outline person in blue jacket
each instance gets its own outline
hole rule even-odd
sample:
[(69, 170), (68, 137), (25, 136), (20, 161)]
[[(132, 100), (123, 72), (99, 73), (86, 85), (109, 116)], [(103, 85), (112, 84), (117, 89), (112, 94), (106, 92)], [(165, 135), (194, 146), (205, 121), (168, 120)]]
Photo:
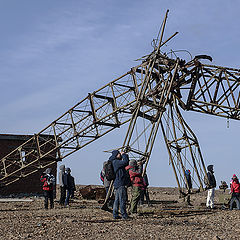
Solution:
[(125, 169), (125, 168), (129, 163), (129, 159), (127, 154), (123, 152), (120, 153), (117, 149), (112, 152), (112, 156), (108, 159), (113, 162), (112, 163), (115, 174), (115, 179), (113, 184), (115, 191), (115, 198), (113, 208), (113, 218), (115, 219), (119, 219), (120, 217), (118, 214), (119, 205), (120, 207), (120, 211), (123, 219), (127, 219), (128, 217), (126, 210), (127, 191), (126, 186), (128, 183), (128, 175)]
[(188, 168), (186, 171), (185, 169), (185, 173), (186, 181), (185, 186), (187, 190), (186, 199), (185, 199), (188, 205), (192, 206), (191, 202), (190, 201), (190, 196), (192, 187), (192, 183), (191, 172)]

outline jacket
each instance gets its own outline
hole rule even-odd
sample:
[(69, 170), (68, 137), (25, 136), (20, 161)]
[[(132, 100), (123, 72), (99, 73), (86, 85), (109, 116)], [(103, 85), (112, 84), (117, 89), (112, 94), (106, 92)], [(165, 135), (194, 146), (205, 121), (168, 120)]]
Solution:
[(186, 183), (186, 188), (190, 187), (188, 188), (191, 189), (192, 189), (192, 181), (191, 176), (188, 170), (186, 170), (185, 173), (187, 184)]
[(139, 187), (144, 187), (144, 183), (142, 175), (140, 169), (137, 168), (129, 165), (126, 168), (126, 169), (129, 173), (130, 178), (131, 180), (132, 186)]
[(73, 175), (72, 177), (70, 173), (67, 174), (66, 172), (64, 175), (64, 185), (67, 190), (71, 190), (74, 191), (76, 190), (75, 185), (75, 181)]
[(207, 174), (207, 175), (209, 182), (209, 188), (215, 188), (216, 186), (216, 180), (214, 175), (212, 171), (209, 171)]
[(236, 179), (237, 180), (233, 180), (231, 186), (231, 193), (240, 193), (240, 184), (238, 180)]
[(59, 183), (60, 187), (64, 187), (64, 181), (63, 183), (64, 179), (65, 165), (62, 165), (58, 168), (60, 169), (59, 174)]
[(119, 152), (117, 151), (113, 151), (112, 156), (108, 159), (111, 161), (112, 161), (114, 171), (116, 176), (113, 184), (115, 189), (119, 188), (121, 186), (126, 186), (128, 183), (128, 176), (126, 171), (125, 168), (128, 164), (129, 163), (129, 159), (127, 154), (122, 154), (122, 160), (116, 158)]
[(43, 190), (46, 191), (53, 191), (55, 184), (55, 177), (51, 174), (44, 174), (46, 175), (42, 175), (40, 179), (41, 182), (43, 182)]

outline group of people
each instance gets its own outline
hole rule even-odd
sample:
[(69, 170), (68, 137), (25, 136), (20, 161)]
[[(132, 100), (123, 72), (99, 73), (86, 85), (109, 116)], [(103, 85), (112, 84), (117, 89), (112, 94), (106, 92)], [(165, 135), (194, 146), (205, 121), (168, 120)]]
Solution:
[[(65, 165), (61, 165), (59, 169), (60, 169), (59, 174), (60, 197), (59, 204), (62, 206), (68, 207), (69, 205), (69, 200), (74, 197), (74, 191), (76, 190), (75, 185), (75, 181), (73, 176), (71, 176), (71, 169), (69, 168), (65, 168)], [(44, 205), (45, 209), (48, 209), (49, 201), (51, 210), (54, 206), (54, 198), (55, 192), (54, 194), (55, 189), (56, 181), (51, 168), (47, 168), (43, 173), (43, 174), (40, 179), (43, 184), (44, 201)]]
[[(121, 215), (123, 219), (127, 219), (128, 215), (132, 214), (137, 213), (137, 206), (139, 202), (143, 202), (144, 195), (146, 195), (146, 199), (149, 204), (149, 195), (147, 190), (148, 182), (147, 176), (145, 173), (142, 177), (144, 161), (129, 160), (128, 155), (122, 151), (121, 154), (118, 150), (114, 150), (111, 156), (108, 161), (104, 162), (103, 166), (103, 170), (101, 172), (101, 178), (106, 189), (107, 193), (109, 189), (110, 183), (106, 176), (106, 167), (109, 161), (110, 161), (113, 167), (114, 172), (115, 176), (113, 180), (114, 191), (115, 195), (115, 199), (113, 205), (113, 218), (116, 219), (121, 218), (118, 214), (118, 210), (120, 206)], [(215, 209), (214, 200), (216, 184), (216, 180), (214, 174), (214, 170), (213, 165), (208, 165), (207, 170), (207, 174), (204, 179), (207, 191), (207, 196), (206, 207), (210, 209)], [(230, 186), (230, 193), (232, 196), (230, 202), (230, 209), (233, 209), (233, 205), (235, 204), (237, 209), (240, 209), (240, 184), (238, 178), (234, 173)], [(192, 186), (191, 174), (190, 170), (185, 170), (186, 184), (186, 188), (189, 190), (188, 195), (189, 197)], [(127, 191), (127, 186), (133, 186), (132, 187), (132, 195), (129, 212), (126, 211)], [(190, 204), (190, 197), (188, 201)], [(129, 184), (129, 177), (130, 179), (130, 185)]]
[[(206, 185), (206, 189), (208, 190), (207, 198), (206, 207), (210, 209), (214, 209), (214, 199), (216, 184), (216, 180), (214, 175), (213, 166), (214, 165), (208, 165), (207, 169), (208, 171), (205, 177), (204, 178), (204, 184)], [(184, 173), (185, 175), (185, 186), (188, 191), (186, 195), (186, 199), (188, 204), (191, 205), (190, 200), (190, 196), (192, 187), (192, 183), (191, 172), (189, 169), (186, 169)]]
[[(215, 208), (214, 204), (214, 200), (216, 184), (216, 178), (215, 180), (213, 165), (209, 165), (207, 168), (208, 172), (207, 171), (206, 179), (204, 179), (204, 182), (208, 191), (206, 206), (208, 208), (213, 209)], [(234, 174), (230, 183), (230, 194), (232, 195), (229, 204), (230, 210), (232, 210), (235, 203), (237, 209), (239, 209), (240, 211), (240, 184), (236, 174)]]
[[(138, 203), (143, 203), (144, 197), (145, 195), (148, 205), (150, 202), (148, 191), (147, 189), (148, 183), (147, 175), (142, 176), (143, 172), (143, 168), (144, 160), (139, 161), (133, 160), (129, 160), (128, 155), (124, 152), (119, 152), (118, 150), (114, 150), (108, 161), (103, 163), (103, 168), (100, 175), (106, 190), (108, 193), (111, 179), (108, 178), (109, 174), (109, 164), (112, 166), (114, 174), (113, 184), (114, 188), (114, 192), (115, 198), (113, 204), (113, 218), (116, 219), (122, 218), (123, 219), (128, 219), (130, 214), (137, 214), (137, 209)], [(127, 213), (126, 207), (126, 203), (128, 198), (127, 193), (127, 187), (132, 186), (132, 197), (130, 203), (130, 208)], [(119, 215), (119, 206), (120, 208), (121, 218)]]
[(69, 167), (65, 168), (65, 165), (62, 165), (58, 168), (60, 169), (59, 174), (59, 179), (60, 193), (60, 197), (59, 204), (62, 206), (68, 207), (69, 205), (69, 200), (74, 197), (74, 191), (76, 191), (75, 182), (74, 178), (71, 174), (71, 170)]
[[(144, 159), (139, 161), (129, 159), (128, 155), (124, 152), (119, 152), (118, 150), (114, 150), (108, 161), (104, 162), (100, 177), (103, 182), (107, 194), (108, 193), (111, 181), (113, 182), (114, 192), (114, 201), (110, 199), (110, 204), (113, 208), (113, 218), (116, 219), (122, 218), (127, 220), (131, 214), (136, 214), (138, 204), (143, 204), (145, 196), (148, 205), (150, 204), (150, 200), (148, 190), (148, 180), (146, 172), (143, 175), (143, 165), (146, 161)], [(65, 168), (65, 165), (61, 165), (60, 168), (59, 175), (60, 197), (59, 204), (66, 207), (69, 206), (69, 200), (74, 197), (75, 185), (74, 177), (71, 174), (71, 168)], [(44, 206), (47, 210), (50, 201), (50, 208), (54, 207), (54, 193), (56, 181), (51, 168), (47, 168), (43, 173), (40, 179), (43, 184), (44, 200)], [(214, 200), (216, 184), (216, 178), (215, 180), (213, 165), (208, 165), (207, 169), (208, 171), (204, 179), (204, 182), (208, 191), (207, 197), (206, 208), (215, 209)], [(236, 175), (234, 174), (230, 183), (232, 197), (230, 201), (230, 209), (233, 209), (234, 203), (237, 209), (240, 209), (240, 184)], [(185, 170), (186, 186), (189, 196), (192, 186), (191, 174), (190, 170)], [(128, 200), (127, 188), (131, 186), (132, 194), (129, 211), (126, 210), (126, 204)], [(119, 215), (119, 207), (120, 208), (121, 218)], [(188, 201), (190, 204), (190, 197)]]

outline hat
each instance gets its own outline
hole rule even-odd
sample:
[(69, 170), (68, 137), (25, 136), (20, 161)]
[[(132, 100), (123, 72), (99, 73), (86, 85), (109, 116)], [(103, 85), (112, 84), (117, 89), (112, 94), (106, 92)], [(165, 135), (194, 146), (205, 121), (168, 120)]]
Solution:
[(129, 163), (129, 165), (133, 167), (137, 166), (137, 161), (133, 159), (134, 160), (130, 160)]
[(234, 174), (232, 178), (233, 179), (237, 179), (237, 176)]
[(213, 165), (208, 165), (207, 169), (209, 170), (207, 171), (212, 171), (213, 169)]
[(65, 171), (65, 165), (62, 165), (58, 168), (62, 171)]
[(117, 156), (120, 152), (117, 150), (113, 150), (112, 153), (112, 157), (114, 158), (118, 157)]
[(64, 170), (68, 173), (72, 172), (70, 171), (72, 170), (68, 167)]
[(51, 174), (52, 170), (51, 168), (47, 168), (43, 173), (47, 174)]

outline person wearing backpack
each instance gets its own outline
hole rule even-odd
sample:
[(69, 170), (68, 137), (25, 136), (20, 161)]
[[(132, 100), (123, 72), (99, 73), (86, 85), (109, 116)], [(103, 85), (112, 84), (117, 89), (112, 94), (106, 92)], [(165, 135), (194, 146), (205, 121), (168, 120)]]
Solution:
[(54, 192), (55, 182), (55, 178), (52, 174), (52, 170), (51, 168), (47, 168), (43, 173), (43, 174), (40, 179), (41, 182), (43, 182), (43, 188), (45, 201), (44, 199), (44, 205), (45, 209), (48, 209), (48, 201), (50, 201), (50, 208), (52, 209), (54, 206), (54, 200), (53, 202), (54, 197), (53, 190)]
[[(117, 149), (112, 152), (111, 158), (110, 156), (109, 160), (112, 164), (113, 169), (115, 177), (113, 184), (115, 191), (115, 198), (113, 206), (113, 218), (115, 219), (119, 219), (120, 217), (118, 214), (119, 205), (120, 207), (120, 211), (123, 219), (128, 219), (128, 216), (126, 210), (127, 188), (126, 190), (127, 178), (127, 173), (125, 169), (129, 162), (129, 159), (127, 154), (123, 152), (120, 153)], [(107, 174), (107, 171), (104, 173)]]
[[(106, 191), (106, 195), (107, 195), (110, 185), (110, 183), (111, 181), (107, 179), (106, 174), (106, 168), (108, 167), (106, 167), (108, 163), (108, 161), (105, 161), (103, 164), (103, 168), (100, 173), (100, 178), (104, 186)], [(109, 197), (108, 202), (108, 207), (112, 207), (111, 208), (113, 207), (114, 198), (114, 194), (111, 194), (113, 195)], [(111, 165), (112, 169), (111, 171), (115, 171), (113, 169), (113, 165), (112, 167)]]
[(208, 182), (205, 181), (205, 183), (208, 189), (208, 193), (207, 198), (206, 207), (209, 208), (214, 209), (214, 197), (216, 185), (216, 180), (214, 175), (213, 166), (214, 165), (209, 165), (207, 168), (208, 172), (207, 173), (207, 178)]
[(139, 166), (136, 160), (131, 160), (126, 168), (126, 169), (129, 173), (132, 185), (132, 196), (130, 205), (130, 209), (129, 214), (133, 214), (137, 213), (137, 205), (140, 199), (141, 193), (144, 186), (143, 178), (141, 168), (142, 170), (142, 162), (139, 162)]

